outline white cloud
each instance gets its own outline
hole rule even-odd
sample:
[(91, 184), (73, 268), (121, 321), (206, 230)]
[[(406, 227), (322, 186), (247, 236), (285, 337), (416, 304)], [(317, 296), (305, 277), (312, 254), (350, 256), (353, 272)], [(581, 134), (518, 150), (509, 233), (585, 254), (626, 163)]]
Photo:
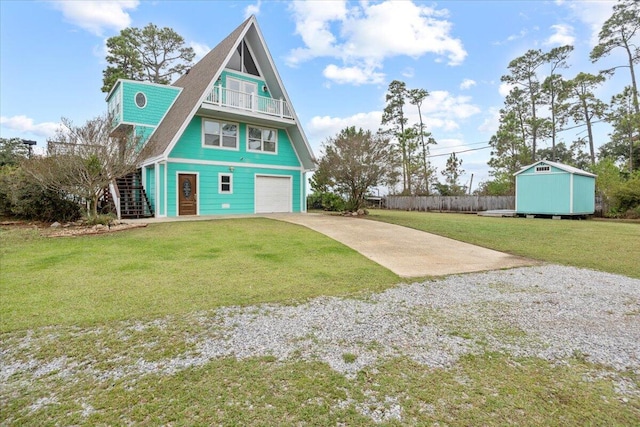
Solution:
[[(452, 96), (448, 91), (433, 91), (423, 102), (421, 108), (423, 121), (428, 131), (451, 132), (461, 128), (458, 122), (481, 112), (478, 106), (471, 104), (471, 98), (466, 96)], [(305, 131), (313, 145), (317, 146), (328, 138), (335, 136), (338, 132), (346, 127), (353, 126), (376, 132), (381, 126), (382, 111), (372, 111), (365, 113), (359, 113), (346, 117), (318, 116), (313, 117), (305, 127)], [(419, 123), (418, 108), (410, 104), (405, 104), (405, 114), (410, 124)]]
[(588, 26), (591, 31), (591, 36), (589, 42), (590, 46), (595, 46), (598, 42), (598, 35), (604, 22), (611, 16), (613, 7), (617, 2), (605, 1), (569, 1), (555, 2), (560, 6), (567, 7), (576, 18)]
[(131, 25), (131, 19), (127, 11), (128, 9), (135, 10), (139, 4), (139, 0), (116, 0), (114, 1), (53, 1), (54, 8), (61, 10), (66, 20), (75, 25), (98, 36), (102, 36), (106, 29), (119, 31)]
[(555, 45), (560, 46), (569, 45), (573, 45), (575, 41), (575, 38), (573, 34), (574, 30), (572, 26), (564, 24), (556, 24), (549, 27), (555, 32), (543, 43), (546, 45)]
[(317, 145), (326, 141), (326, 139), (334, 136), (344, 128), (352, 126), (375, 132), (379, 129), (382, 116), (382, 111), (374, 111), (366, 113), (359, 113), (345, 118), (326, 116), (314, 116), (309, 123), (305, 126), (305, 130), (311, 140)]
[(246, 19), (253, 15), (259, 15), (261, 6), (261, 0), (258, 0), (256, 4), (250, 4), (245, 7), (244, 12), (244, 18)]
[(478, 127), (478, 131), (492, 134), (496, 132), (498, 129), (500, 121), (500, 109), (496, 107), (490, 107), (488, 110), (487, 116), (481, 125)]
[(344, 20), (347, 14), (346, 1), (342, 0), (332, 2), (328, 8), (326, 2), (322, 1), (292, 2), (291, 6), (296, 24), (296, 33), (300, 35), (306, 47), (293, 49), (286, 61), (291, 65), (295, 65), (299, 63), (315, 57), (330, 56), (338, 56), (339, 51), (335, 46), (336, 38), (332, 33), (330, 27), (330, 21), (340, 20)]
[(506, 97), (511, 91), (515, 86), (515, 85), (506, 82), (502, 82), (499, 87), (498, 91), (501, 96)]
[(375, 72), (374, 69), (368, 69), (356, 67), (339, 67), (333, 64), (330, 64), (324, 69), (323, 74), (326, 78), (339, 84), (351, 84), (355, 85), (370, 84), (378, 84), (383, 82), (385, 75), (382, 73)]
[[(301, 36), (304, 46), (292, 50), (286, 62), (292, 66), (316, 57), (330, 57), (342, 60), (343, 66), (334, 68), (353, 71), (357, 69), (372, 76), (378, 74), (376, 70), (382, 69), (385, 59), (402, 55), (417, 58), (428, 53), (436, 54), (438, 58), (447, 57), (449, 65), (458, 65), (462, 63), (467, 54), (460, 40), (450, 36), (452, 24), (445, 19), (447, 12), (407, 1), (400, 2), (388, 1), (373, 4), (363, 1), (349, 10), (345, 1), (331, 2), (329, 8), (326, 2), (308, 1), (310, 2), (293, 2), (291, 8), (296, 24), (296, 33)], [(378, 82), (374, 77), (367, 81), (372, 84)]]
[(460, 89), (463, 90), (469, 89), (474, 86), (476, 85), (476, 81), (475, 81), (471, 79), (464, 79), (460, 85)]
[(211, 49), (208, 45), (192, 41), (191, 43), (190, 41), (190, 47), (194, 50), (195, 56), (196, 54), (194, 61), (196, 62), (203, 58)]
[(23, 115), (9, 117), (1, 116), (0, 119), (0, 123), (3, 127), (14, 131), (27, 133), (46, 138), (54, 137), (56, 131), (60, 128), (61, 123), (45, 122), (37, 124), (34, 124), (33, 119)]
[(526, 29), (522, 29), (519, 33), (510, 35), (505, 39), (501, 41), (496, 41), (491, 44), (495, 45), (503, 45), (515, 40), (517, 40), (523, 38), (528, 34), (528, 30)]
[(422, 107), (422, 111), (425, 116), (430, 115), (441, 118), (454, 119), (465, 119), (481, 112), (479, 107), (470, 103), (472, 97), (464, 96), (453, 96), (447, 91), (432, 91), (429, 96), (424, 101)]
[(413, 78), (415, 74), (415, 72), (414, 68), (410, 67), (406, 67), (401, 73), (403, 77), (408, 78)]

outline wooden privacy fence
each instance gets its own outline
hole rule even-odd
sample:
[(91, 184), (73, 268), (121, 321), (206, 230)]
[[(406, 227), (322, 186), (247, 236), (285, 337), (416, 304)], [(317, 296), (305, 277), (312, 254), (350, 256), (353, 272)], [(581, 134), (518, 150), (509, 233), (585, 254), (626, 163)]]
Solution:
[(476, 213), (480, 211), (504, 209), (515, 209), (515, 196), (386, 196), (386, 208), (398, 210), (432, 211), (447, 212), (461, 212)]

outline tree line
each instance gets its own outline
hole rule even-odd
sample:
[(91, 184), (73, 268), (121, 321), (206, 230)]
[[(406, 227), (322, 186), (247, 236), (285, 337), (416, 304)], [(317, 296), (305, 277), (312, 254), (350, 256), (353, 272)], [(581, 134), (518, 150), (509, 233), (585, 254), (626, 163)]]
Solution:
[[(500, 78), (510, 89), (500, 113), (498, 129), (489, 141), (491, 156), (489, 162), (491, 180), (481, 183), (475, 194), (498, 195), (513, 195), (515, 191), (515, 173), (523, 167), (542, 159), (556, 161), (596, 173), (598, 190), (617, 209), (635, 209), (640, 217), (640, 110), (635, 69), (640, 60), (640, 3), (632, 0), (620, 0), (600, 30), (597, 44), (590, 53), (590, 61), (597, 63), (615, 51), (623, 51), (625, 62), (593, 74), (580, 71), (571, 78), (565, 78), (574, 47), (569, 45), (557, 47), (549, 50), (531, 49), (508, 64), (507, 73)], [(380, 129), (375, 135), (353, 128), (344, 129), (337, 138), (329, 138), (322, 147), (326, 154), (321, 158), (311, 186), (315, 193), (311, 200), (312, 207), (328, 209), (337, 202), (335, 194), (346, 197), (346, 207), (350, 209), (363, 207), (364, 197), (354, 201), (353, 194), (366, 194), (373, 187), (387, 185), (391, 194), (412, 195), (461, 195), (469, 190), (458, 181), (463, 172), (461, 159), (452, 152), (440, 174), (445, 178), (439, 182), (437, 171), (429, 161), (429, 147), (437, 143), (424, 124), (421, 107), (430, 94), (424, 89), (408, 89), (403, 81), (394, 80), (389, 84)], [(353, 176), (346, 179), (342, 170), (340, 174), (333, 173), (339, 162), (353, 162), (357, 148), (366, 149), (360, 137), (350, 140), (349, 157), (337, 159), (336, 152), (344, 150), (348, 136), (362, 133), (388, 147), (387, 162), (382, 169), (378, 164), (379, 179), (362, 181)], [(628, 69), (629, 84), (607, 102), (596, 97), (595, 90), (621, 69)], [(608, 122), (612, 128), (608, 141), (596, 152), (593, 125), (601, 121)], [(560, 132), (580, 127), (585, 129), (586, 135), (573, 141), (567, 146), (559, 137)], [(410, 124), (404, 109), (407, 104), (413, 104), (418, 110), (418, 122)], [(369, 187), (355, 191), (354, 186), (371, 182)], [(361, 170), (354, 167), (350, 169), (354, 175)], [(338, 139), (342, 148), (336, 146)]]

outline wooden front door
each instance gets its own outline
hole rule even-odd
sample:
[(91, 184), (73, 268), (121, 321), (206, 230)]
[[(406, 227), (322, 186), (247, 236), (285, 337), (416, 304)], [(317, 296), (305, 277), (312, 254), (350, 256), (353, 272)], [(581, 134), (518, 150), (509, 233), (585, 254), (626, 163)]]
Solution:
[(197, 186), (195, 174), (178, 174), (178, 186), (179, 202), (178, 215), (197, 215), (197, 196), (196, 192)]

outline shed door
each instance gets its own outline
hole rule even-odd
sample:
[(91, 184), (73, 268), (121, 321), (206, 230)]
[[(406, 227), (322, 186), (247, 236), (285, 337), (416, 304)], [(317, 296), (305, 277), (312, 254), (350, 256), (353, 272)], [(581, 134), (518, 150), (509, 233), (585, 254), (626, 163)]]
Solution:
[(256, 176), (255, 187), (255, 213), (262, 213), (292, 212), (292, 190), (291, 177), (267, 176)]

